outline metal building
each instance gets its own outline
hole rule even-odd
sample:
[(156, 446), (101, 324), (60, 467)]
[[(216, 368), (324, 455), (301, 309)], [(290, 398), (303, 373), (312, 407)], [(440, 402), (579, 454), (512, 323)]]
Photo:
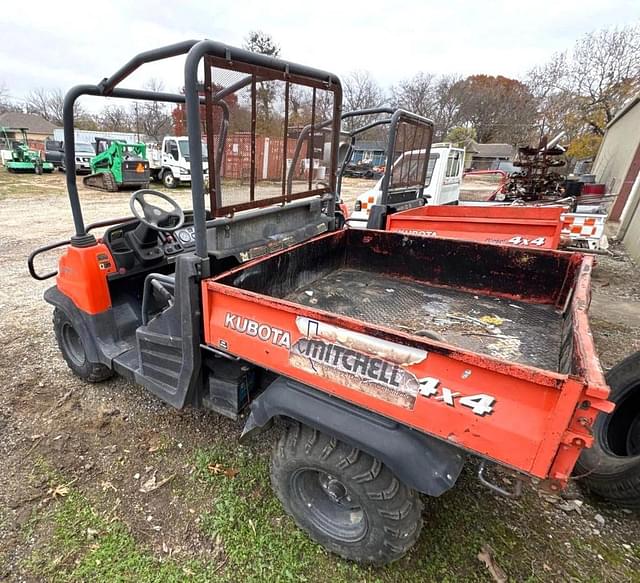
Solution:
[(593, 165), (593, 172), (596, 176), (596, 182), (607, 184), (607, 191), (618, 196), (610, 212), (609, 220), (620, 222), (617, 238), (623, 241), (628, 252), (636, 261), (640, 261), (640, 94), (628, 102), (625, 106), (606, 127), (605, 135)]

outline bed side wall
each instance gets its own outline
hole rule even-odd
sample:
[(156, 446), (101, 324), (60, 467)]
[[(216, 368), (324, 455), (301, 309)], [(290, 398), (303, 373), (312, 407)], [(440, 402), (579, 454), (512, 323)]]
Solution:
[(266, 259), (255, 262), (244, 267), (233, 270), (229, 275), (219, 279), (220, 283), (281, 299), (291, 292), (318, 279), (343, 266), (345, 262), (345, 245), (346, 231), (340, 231), (330, 235), (326, 235), (292, 248), (282, 253), (275, 254)]
[(538, 250), (523, 250), (515, 247), (483, 244), (472, 242), (412, 236), (395, 233), (352, 229), (348, 231), (347, 254), (346, 263), (349, 267), (380, 272), (427, 282), (434, 284), (474, 290), (480, 293), (498, 295), (542, 303), (562, 304), (570, 262), (570, 254)]

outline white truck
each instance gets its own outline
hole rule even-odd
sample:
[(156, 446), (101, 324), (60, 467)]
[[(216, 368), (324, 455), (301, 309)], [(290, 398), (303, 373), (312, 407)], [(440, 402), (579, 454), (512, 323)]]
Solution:
[[(429, 154), (425, 185), (424, 196), (428, 205), (458, 204), (464, 167), (465, 149), (458, 148), (449, 143), (437, 143), (432, 145)], [(366, 228), (369, 217), (370, 208), (381, 200), (382, 177), (373, 187), (357, 197), (353, 211), (350, 216), (348, 222), (350, 227), (361, 228)], [(401, 164), (405, 155), (415, 158), (416, 152), (405, 152), (394, 163), (394, 167)], [(421, 150), (418, 154), (424, 154), (425, 150)]]
[[(191, 172), (188, 136), (164, 136), (161, 145), (147, 145), (147, 157), (149, 161), (152, 180), (161, 181), (168, 188), (174, 188), (182, 184), (191, 184)], [(206, 180), (208, 177), (208, 162), (206, 145), (203, 143), (203, 169)]]

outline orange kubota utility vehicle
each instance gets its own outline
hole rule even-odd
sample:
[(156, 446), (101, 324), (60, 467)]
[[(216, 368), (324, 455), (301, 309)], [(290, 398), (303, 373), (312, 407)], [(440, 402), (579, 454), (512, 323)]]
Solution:
[[(68, 91), (64, 102), (67, 184), (76, 231), (70, 240), (34, 251), (28, 264), (35, 278), (44, 279), (33, 268), (36, 254), (64, 245), (55, 283), (44, 295), (54, 307), (54, 328), (61, 352), (73, 372), (92, 383), (117, 373), (141, 385), (175, 407), (202, 406), (236, 418), (248, 409), (243, 438), (256, 434), (278, 417), (287, 426), (273, 452), (272, 484), (284, 507), (311, 537), (341, 557), (378, 565), (401, 557), (417, 540), (422, 524), (420, 492), (437, 497), (454, 485), (467, 458), (479, 457), (479, 481), (499, 492), (484, 471), (489, 462), (538, 479), (555, 492), (564, 486), (582, 449), (592, 445), (591, 428), (598, 414), (611, 408), (587, 319), (592, 258), (580, 254), (423, 237), (385, 231), (347, 229), (335, 211), (342, 96), (340, 80), (330, 73), (205, 40), (186, 42), (143, 53), (97, 85), (81, 85)], [(132, 216), (85, 226), (73, 168), (73, 105), (82, 94), (186, 104), (192, 175), (192, 211), (185, 211), (166, 194), (142, 189), (131, 196)], [(423, 204), (422, 192), (433, 126), (430, 120), (399, 110), (390, 115), (388, 160), (405, 153), (403, 165), (386, 166), (380, 212), (385, 214)], [(120, 88), (120, 84), (143, 63), (186, 54), (184, 96)], [(208, 186), (203, 179), (203, 124), (211, 169)], [(273, 90), (268, 112), (256, 95), (265, 83)], [(107, 227), (99, 239), (89, 231)], [(204, 67), (204, 86), (198, 79), (199, 68)]]

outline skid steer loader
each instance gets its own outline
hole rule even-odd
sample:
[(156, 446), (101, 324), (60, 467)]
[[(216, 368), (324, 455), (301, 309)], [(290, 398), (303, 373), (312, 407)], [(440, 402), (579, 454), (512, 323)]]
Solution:
[(149, 163), (146, 157), (146, 147), (145, 143), (131, 144), (120, 141), (101, 138), (96, 138), (95, 149), (97, 154), (91, 160), (91, 174), (83, 179), (84, 186), (114, 192), (126, 187), (145, 188), (149, 185), (150, 175)]

